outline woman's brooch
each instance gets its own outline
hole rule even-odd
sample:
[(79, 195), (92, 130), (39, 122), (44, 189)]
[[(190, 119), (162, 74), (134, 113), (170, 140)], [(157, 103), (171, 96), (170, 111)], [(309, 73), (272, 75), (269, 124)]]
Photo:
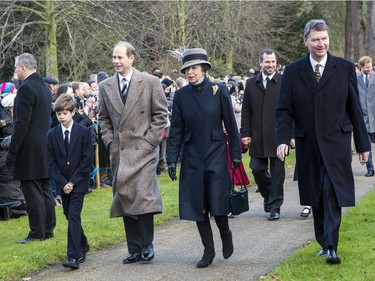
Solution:
[(218, 89), (218, 87), (219, 86), (216, 85), (212, 86), (213, 90), (213, 95), (215, 95)]

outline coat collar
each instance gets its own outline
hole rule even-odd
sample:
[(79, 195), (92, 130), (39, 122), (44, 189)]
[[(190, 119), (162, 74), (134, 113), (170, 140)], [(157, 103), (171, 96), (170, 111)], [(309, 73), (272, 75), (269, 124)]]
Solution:
[(121, 100), (121, 105), (123, 106), (122, 115), (120, 123), (120, 126), (126, 120), (134, 106), (135, 106), (142, 93), (145, 86), (143, 82), (143, 78), (141, 73), (135, 69), (133, 69), (133, 74), (129, 85), (129, 89), (127, 95), (128, 95), (127, 100), (125, 106), (123, 105)]
[[(365, 85), (364, 79), (364, 75), (361, 71), (357, 76), (357, 79), (358, 85), (363, 86), (361, 87), (366, 88)], [(371, 76), (370, 77), (371, 79)]]
[(319, 83), (316, 82), (314, 74), (311, 65), (309, 55), (311, 54), (307, 54), (307, 55), (302, 62), (299, 67), (299, 75), (304, 82), (311, 91), (313, 93), (317, 92), (321, 88), (327, 83), (332, 76), (336, 73), (337, 69), (337, 64), (334, 56), (332, 56), (328, 51), (327, 56), (327, 62), (323, 72), (323, 74), (321, 78)]
[(133, 74), (131, 78), (127, 95), (128, 95), (127, 100), (125, 105), (123, 104), (120, 93), (118, 76), (116, 72), (111, 78), (106, 80), (104, 87), (106, 88), (106, 92), (108, 93), (108, 97), (112, 105), (117, 112), (122, 116), (121, 123), (127, 118), (131, 110), (134, 106), (140, 95), (143, 91), (144, 86), (142, 74), (137, 70), (133, 67)]
[[(62, 154), (65, 155), (65, 150), (64, 137), (62, 131), (61, 124), (55, 127), (55, 128), (57, 139), (58, 144), (60, 148)], [(71, 130), (69, 147), (73, 147), (75, 146), (78, 139), (78, 130), (79, 132), (78, 124), (75, 122), (73, 122), (72, 128)], [(72, 151), (71, 148), (68, 157), (71, 155)]]
[[(262, 74), (261, 71), (258, 75), (257, 73), (256, 81), (256, 85), (264, 92), (267, 90), (264, 87)], [(272, 78), (269, 82), (269, 83), (273, 83), (277, 84), (281, 82), (281, 74), (277, 72), (275, 72), (274, 76)]]

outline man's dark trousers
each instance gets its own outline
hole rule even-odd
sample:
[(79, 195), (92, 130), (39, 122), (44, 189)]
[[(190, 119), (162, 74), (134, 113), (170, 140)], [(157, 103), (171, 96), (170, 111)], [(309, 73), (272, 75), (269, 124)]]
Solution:
[[(250, 161), (250, 167), (254, 176), (255, 181), (263, 198), (265, 199), (265, 211), (274, 211), (278, 213), (280, 212), (280, 208), (283, 203), (284, 195), (283, 189), (283, 185), (285, 177), (284, 161), (282, 161), (277, 158), (256, 158), (252, 157)], [(268, 173), (268, 165), (270, 165), (270, 173)]]
[(51, 186), (48, 177), (47, 179), (33, 180), (21, 181), (21, 188), (25, 198), (28, 209), (28, 215), (30, 231), (28, 237), (39, 239), (44, 239), (47, 237), (53, 237), (53, 230), (56, 224), (55, 211), (55, 204)]
[(135, 216), (138, 218), (134, 218), (130, 216), (123, 216), (124, 224), (125, 225), (126, 237), (129, 254), (142, 253), (143, 248), (147, 246), (153, 242), (154, 234), (154, 214), (150, 213), (151, 214), (146, 214)]

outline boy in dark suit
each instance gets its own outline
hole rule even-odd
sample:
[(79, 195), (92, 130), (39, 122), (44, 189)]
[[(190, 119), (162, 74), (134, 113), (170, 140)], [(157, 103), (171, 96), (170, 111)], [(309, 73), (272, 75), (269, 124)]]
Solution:
[(56, 114), (59, 121), (60, 125), (50, 130), (47, 135), (48, 157), (48, 166), (51, 176), (56, 182), (57, 187), (60, 191), (64, 213), (68, 221), (68, 230), (67, 259), (64, 260), (62, 265), (68, 268), (75, 269), (79, 269), (79, 264), (85, 261), (85, 257), (90, 248), (88, 242), (81, 225), (81, 213), (85, 194), (88, 190), (89, 184), (89, 178), (93, 156), (93, 147), (90, 132), (88, 128), (78, 124), (73, 121), (73, 117), (75, 109), (75, 104), (71, 96), (67, 94), (63, 94), (57, 98), (53, 109)]

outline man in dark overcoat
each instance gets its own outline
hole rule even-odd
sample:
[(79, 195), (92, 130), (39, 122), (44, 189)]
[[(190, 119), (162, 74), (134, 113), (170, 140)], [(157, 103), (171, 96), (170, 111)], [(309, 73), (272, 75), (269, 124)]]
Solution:
[(296, 162), (298, 173), (298, 182), (301, 205), (311, 205), (313, 209), (315, 236), (322, 249), (318, 252), (319, 256), (326, 256), (326, 262), (330, 264), (340, 263), (341, 261), (337, 254), (341, 216), (341, 208), (355, 205), (354, 180), (351, 165), (352, 158), (351, 147), (351, 135), (354, 134), (355, 146), (362, 164), (366, 163), (370, 144), (367, 133), (358, 96), (357, 80), (354, 68), (354, 64), (342, 58), (333, 56), (328, 52), (329, 46), (328, 28), (324, 20), (311, 20), (306, 24), (304, 32), (304, 42), (310, 53), (305, 57), (287, 66), (284, 70), (280, 94), (276, 109), (276, 120), (277, 154), (282, 161), (286, 155), (292, 132), (292, 123), (294, 119), (294, 132), (296, 148)]
[(261, 72), (247, 80), (242, 108), (241, 128), (242, 140), (243, 144), (250, 147), (249, 152), (251, 157), (250, 166), (260, 193), (264, 199), (264, 211), (269, 213), (268, 221), (273, 221), (278, 220), (280, 216), (280, 208), (283, 202), (284, 197), (283, 186), (285, 178), (285, 169), (284, 162), (279, 159), (276, 154), (275, 123), (275, 108), (281, 84), (281, 76), (276, 70), (277, 63), (275, 52), (271, 49), (263, 49), (259, 55), (259, 61), (261, 68)]
[(14, 106), (14, 130), (6, 161), (6, 165), (13, 168), (14, 180), (21, 180), (21, 188), (27, 202), (30, 231), (26, 238), (18, 242), (22, 244), (37, 240), (43, 240), (53, 237), (53, 231), (56, 223), (55, 212), (55, 204), (51, 186), (49, 182), (49, 174), (47, 166), (47, 152), (46, 135), (51, 123), (51, 104), (52, 104), (50, 91), (43, 79), (37, 72), (37, 64), (33, 55), (25, 53), (16, 57), (15, 70), (20, 80), (23, 81), (18, 91)]

